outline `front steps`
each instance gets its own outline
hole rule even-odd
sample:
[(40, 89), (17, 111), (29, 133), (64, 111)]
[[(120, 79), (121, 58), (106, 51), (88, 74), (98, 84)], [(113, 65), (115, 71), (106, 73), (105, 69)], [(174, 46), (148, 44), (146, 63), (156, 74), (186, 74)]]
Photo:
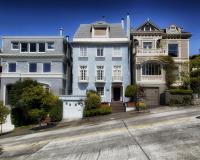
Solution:
[(112, 103), (111, 101), (112, 113), (126, 112), (125, 111), (125, 105), (124, 107), (123, 102), (119, 101), (113, 101)]

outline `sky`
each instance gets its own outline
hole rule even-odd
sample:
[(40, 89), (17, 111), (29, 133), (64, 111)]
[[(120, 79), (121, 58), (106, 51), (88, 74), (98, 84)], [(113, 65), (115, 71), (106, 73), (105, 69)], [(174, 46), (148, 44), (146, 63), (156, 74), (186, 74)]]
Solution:
[(96, 21), (102, 20), (102, 17), (105, 16), (105, 21), (112, 23), (120, 23), (122, 18), (126, 17), (127, 13), (129, 13), (131, 18), (131, 26), (135, 28), (145, 22), (148, 18), (158, 26), (161, 28), (166, 28), (171, 24), (175, 24), (180, 27), (184, 27), (184, 31), (192, 32), (192, 37), (190, 43), (190, 53), (191, 55), (199, 53), (200, 45), (200, 0), (0, 0), (0, 36), (11, 36), (16, 35), (20, 36), (31, 35), (59, 35), (59, 29), (60, 27), (64, 28), (64, 34), (68, 35), (72, 38), (79, 25), (82, 24), (92, 23)]

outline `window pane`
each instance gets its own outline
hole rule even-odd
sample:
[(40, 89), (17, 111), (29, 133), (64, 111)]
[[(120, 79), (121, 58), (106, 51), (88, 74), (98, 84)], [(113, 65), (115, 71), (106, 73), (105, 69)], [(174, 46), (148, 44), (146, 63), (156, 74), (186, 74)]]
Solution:
[(96, 87), (96, 90), (99, 95), (103, 96), (104, 94), (104, 87)]
[(48, 49), (54, 49), (54, 42), (49, 42), (47, 43)]
[(29, 66), (29, 72), (37, 72), (37, 63), (30, 63)]
[(87, 48), (85, 47), (81, 47), (80, 50), (80, 56), (82, 57), (86, 57), (87, 55)]
[(36, 52), (36, 43), (30, 43), (30, 52)]
[(45, 52), (45, 43), (39, 43), (39, 52)]
[(178, 55), (178, 44), (168, 44), (168, 54), (173, 57), (177, 57)]
[(103, 56), (103, 48), (98, 48), (97, 51), (97, 56)]
[(143, 65), (142, 68), (142, 75), (161, 75), (161, 68), (160, 64), (148, 63), (147, 63)]
[(146, 49), (151, 49), (152, 47), (152, 42), (143, 42), (143, 48)]
[(16, 72), (16, 63), (9, 63), (9, 72)]
[(12, 49), (19, 49), (19, 42), (12, 42)]
[(116, 56), (121, 56), (121, 52), (120, 47), (114, 47), (114, 51), (113, 55)]
[(28, 43), (21, 43), (21, 52), (28, 52)]
[(51, 64), (49, 63), (44, 63), (43, 66), (43, 72), (51, 72)]

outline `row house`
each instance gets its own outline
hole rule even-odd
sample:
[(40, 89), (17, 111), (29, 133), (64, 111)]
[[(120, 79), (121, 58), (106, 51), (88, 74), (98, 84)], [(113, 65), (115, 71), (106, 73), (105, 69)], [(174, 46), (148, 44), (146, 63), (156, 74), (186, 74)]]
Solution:
[[(81, 24), (75, 34), (72, 41), (73, 55), (73, 95), (85, 96), (88, 90), (95, 90), (101, 95), (102, 101), (110, 103), (114, 101), (125, 101), (124, 96), (126, 86), (130, 84), (130, 65), (129, 42), (130, 32), (126, 33), (124, 30), (124, 26), (120, 24), (108, 23), (104, 21), (100, 21), (90, 24)], [(128, 16), (127, 22), (130, 24), (130, 20)]]
[(7, 105), (9, 105), (8, 93), (11, 88), (12, 84), (18, 80), (23, 79), (30, 78), (37, 81), (44, 86), (44, 88), (52, 92), (57, 95), (69, 94), (71, 91), (70, 79), (71, 71), (71, 54), (70, 56), (71, 50), (70, 45), (62, 34), (62, 29), (60, 32), (61, 36), (6, 36), (2, 37), (2, 50), (0, 54), (0, 65), (2, 69), (0, 76), (1, 80), (0, 91), (0, 99)]
[(165, 75), (164, 64), (159, 60), (159, 56), (170, 56), (174, 59), (176, 66), (174, 73), (176, 76), (176, 82), (173, 84), (177, 86), (181, 84), (181, 72), (188, 72), (188, 65), (185, 64), (189, 59), (189, 38), (191, 37), (191, 33), (183, 31), (183, 29), (175, 25), (171, 25), (165, 29), (161, 29), (156, 25), (148, 19), (145, 23), (135, 29), (131, 29), (131, 37), (133, 44), (132, 53), (133, 51), (133, 72), (135, 83), (142, 87), (144, 91), (144, 98), (147, 105), (158, 105), (162, 104), (162, 94), (166, 88)]

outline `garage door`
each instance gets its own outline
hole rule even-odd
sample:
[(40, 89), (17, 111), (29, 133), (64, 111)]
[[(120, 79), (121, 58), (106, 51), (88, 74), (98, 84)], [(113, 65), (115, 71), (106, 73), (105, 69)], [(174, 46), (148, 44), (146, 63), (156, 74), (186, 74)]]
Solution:
[(80, 104), (80, 102), (72, 101), (64, 101), (63, 104), (63, 119), (79, 119), (83, 118), (83, 105), (82, 101)]
[(157, 88), (144, 88), (145, 102), (147, 106), (154, 106), (159, 105), (159, 89)]

